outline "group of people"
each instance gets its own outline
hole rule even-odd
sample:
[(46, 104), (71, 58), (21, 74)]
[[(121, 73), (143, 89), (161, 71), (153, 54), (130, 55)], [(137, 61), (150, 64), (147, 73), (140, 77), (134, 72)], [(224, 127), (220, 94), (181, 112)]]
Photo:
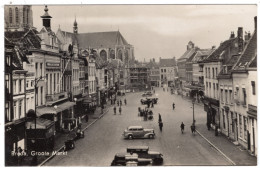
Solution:
[[(119, 107), (119, 113), (121, 116), (122, 110), (122, 106), (121, 108), (122, 104), (122, 100), (120, 99), (121, 100), (117, 100), (117, 104)], [(116, 110), (116, 105), (114, 105), (114, 115), (116, 115), (117, 109)], [(127, 105), (127, 101), (125, 97), (124, 101), (125, 105)]]

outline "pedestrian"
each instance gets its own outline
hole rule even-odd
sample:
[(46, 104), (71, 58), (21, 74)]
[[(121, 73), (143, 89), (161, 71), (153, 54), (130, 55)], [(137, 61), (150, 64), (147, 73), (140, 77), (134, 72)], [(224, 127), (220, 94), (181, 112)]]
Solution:
[(114, 105), (114, 115), (116, 115), (116, 105)]
[(125, 97), (124, 101), (125, 105), (127, 105), (127, 101)]
[(163, 124), (162, 120), (160, 123), (159, 121), (159, 126), (161, 132), (162, 130)]
[(89, 119), (87, 114), (85, 117), (86, 122), (88, 122), (88, 118)]
[(183, 133), (184, 132), (184, 128), (185, 126), (183, 122), (182, 121), (180, 128), (181, 126), (181, 132)]
[(151, 105), (152, 109), (154, 106), (154, 102), (152, 102)]
[(111, 99), (111, 106), (113, 103), (113, 101), (111, 97), (110, 101)]
[(119, 107), (119, 101), (117, 99), (117, 104)]
[(195, 124), (193, 123), (192, 122), (191, 129), (192, 134), (195, 133)]
[(122, 102), (120, 98), (120, 108), (122, 106)]
[(120, 105), (119, 110), (120, 115), (121, 115), (122, 109)]
[(158, 122), (162, 122), (162, 119), (160, 113), (159, 114), (159, 118)]

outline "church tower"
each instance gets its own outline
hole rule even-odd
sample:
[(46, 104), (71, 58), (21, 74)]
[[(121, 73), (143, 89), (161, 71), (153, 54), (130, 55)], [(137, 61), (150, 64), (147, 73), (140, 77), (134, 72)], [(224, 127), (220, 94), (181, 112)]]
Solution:
[(51, 18), (52, 18), (48, 13), (48, 8), (46, 4), (44, 11), (45, 11), (45, 12), (43, 16), (41, 16), (43, 22), (43, 26), (46, 28), (49, 28), (50, 30), (51, 26)]
[(25, 31), (29, 29), (31, 27), (33, 27), (33, 25), (32, 9), (31, 5), (5, 5), (4, 8), (4, 13), (5, 27), (5, 31)]
[(76, 35), (78, 32), (78, 28), (76, 18), (75, 19), (73, 29), (73, 31)]

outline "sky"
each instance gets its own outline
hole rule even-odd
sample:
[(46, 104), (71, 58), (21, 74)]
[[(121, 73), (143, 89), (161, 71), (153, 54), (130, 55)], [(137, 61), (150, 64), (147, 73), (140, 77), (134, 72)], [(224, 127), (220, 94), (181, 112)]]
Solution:
[[(160, 58), (169, 58), (174, 57), (179, 58), (186, 50), (186, 46), (190, 40), (199, 48), (210, 48), (214, 46), (218, 47), (221, 42), (229, 38), (231, 31), (234, 31), (237, 35), (237, 28), (242, 26), (244, 31), (253, 33), (254, 29), (254, 18), (257, 14), (257, 5), (166, 5), (113, 5), (48, 5), (49, 13), (52, 17), (51, 26), (55, 33), (59, 27), (63, 30), (72, 32), (75, 18), (77, 19), (79, 33), (94, 32), (117, 31), (118, 29), (130, 45), (134, 45), (135, 54), (135, 58), (140, 61), (148, 61), (154, 57), (157, 62)], [(33, 24), (39, 31), (42, 27), (42, 21), (40, 16), (44, 14), (44, 5), (32, 6), (33, 14)]]

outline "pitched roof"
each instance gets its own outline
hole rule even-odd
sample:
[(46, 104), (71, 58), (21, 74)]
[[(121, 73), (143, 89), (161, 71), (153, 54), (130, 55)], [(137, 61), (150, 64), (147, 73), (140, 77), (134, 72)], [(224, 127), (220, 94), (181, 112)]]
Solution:
[(212, 62), (219, 61), (220, 57), (225, 51), (226, 49), (230, 47), (230, 44), (231, 46), (233, 42), (237, 40), (237, 38), (233, 38), (229, 39), (220, 44), (220, 45), (211, 55), (202, 61), (206, 63), (207, 62)]
[(189, 56), (192, 56), (196, 50), (195, 48), (190, 48), (192, 49), (188, 49), (178, 60), (183, 59), (187, 59), (191, 57)]
[(195, 55), (191, 61), (196, 63), (201, 61), (208, 57), (215, 49), (201, 49), (197, 50), (197, 51)]
[(252, 66), (257, 65), (256, 62), (257, 59), (255, 59), (257, 55), (257, 31), (255, 31), (247, 44), (238, 61), (234, 67), (233, 66), (233, 70), (243, 70), (249, 66), (252, 62)]
[(162, 67), (171, 67), (176, 66), (176, 62), (175, 58), (171, 58), (167, 59), (160, 59), (159, 66)]
[(148, 62), (146, 66), (149, 68), (159, 68), (159, 64), (155, 62), (151, 61), (149, 63)]
[(80, 49), (81, 48), (98, 48), (102, 47), (111, 48), (116, 46), (114, 45), (129, 45), (127, 41), (124, 38), (119, 31), (115, 31), (111, 32), (102, 32), (88, 33), (84, 33), (76, 34)]
[(33, 29), (29, 29), (28, 31), (21, 31), (9, 32), (5, 32), (5, 37), (11, 42), (15, 43), (17, 46), (19, 43), (20, 47), (21, 45), (25, 48), (35, 48), (39, 49), (41, 46), (41, 38), (36, 34), (38, 34), (37, 30)]

